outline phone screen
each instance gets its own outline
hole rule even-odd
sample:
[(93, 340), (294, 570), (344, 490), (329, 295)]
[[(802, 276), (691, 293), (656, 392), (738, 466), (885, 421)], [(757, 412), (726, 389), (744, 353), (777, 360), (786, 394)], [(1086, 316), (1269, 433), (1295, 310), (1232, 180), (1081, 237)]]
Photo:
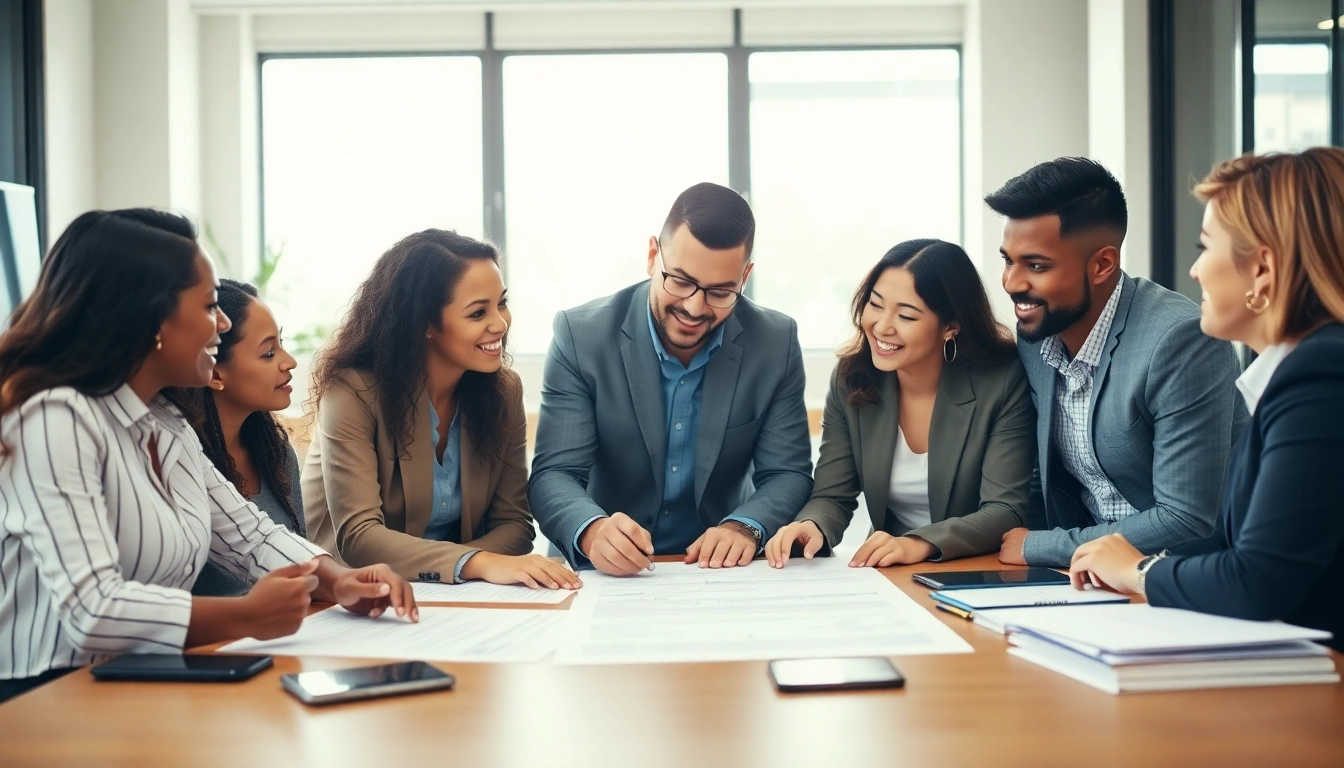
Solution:
[(293, 676), (297, 684), (313, 697), (325, 697), (402, 683), (414, 683), (427, 681), (452, 680), (452, 676), (424, 662), (417, 661), (351, 669), (305, 672)]
[(770, 670), (777, 686), (781, 691), (900, 687), (904, 682), (904, 678), (888, 659), (881, 657), (862, 657), (858, 658), (835, 658), (780, 660), (770, 662)]

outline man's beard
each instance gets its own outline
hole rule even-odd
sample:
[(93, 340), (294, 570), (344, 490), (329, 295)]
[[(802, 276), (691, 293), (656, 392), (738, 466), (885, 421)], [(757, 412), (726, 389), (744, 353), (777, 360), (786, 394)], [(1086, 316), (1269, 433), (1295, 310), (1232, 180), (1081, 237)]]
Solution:
[[(1034, 330), (1025, 330), (1020, 320), (1017, 325), (1017, 331), (1019, 338), (1033, 343), (1058, 334), (1071, 326), (1088, 313), (1092, 307), (1092, 300), (1090, 284), (1084, 280), (1083, 287), (1083, 295), (1081, 300), (1076, 306), (1053, 309), (1042, 303), (1043, 316), (1039, 324)], [(1021, 293), (1010, 295), (1014, 303), (1035, 303), (1035, 299), (1030, 294)]]
[[(714, 322), (715, 318), (712, 314), (698, 318), (690, 315), (678, 307), (655, 307), (654, 317), (656, 326), (663, 341), (670, 346), (680, 349), (692, 349), (701, 344), (709, 333), (713, 331), (716, 326)], [(688, 322), (707, 321), (704, 331), (691, 342), (678, 342), (668, 326), (672, 321), (667, 315), (675, 313)]]

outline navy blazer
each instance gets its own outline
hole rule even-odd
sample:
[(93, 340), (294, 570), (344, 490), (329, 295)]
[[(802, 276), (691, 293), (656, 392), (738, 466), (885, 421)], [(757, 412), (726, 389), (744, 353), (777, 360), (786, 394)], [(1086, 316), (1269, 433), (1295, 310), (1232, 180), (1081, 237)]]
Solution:
[(1172, 555), (1154, 564), (1145, 580), (1149, 603), (1253, 620), (1277, 619), (1334, 633), (1331, 646), (1344, 652), (1344, 325), (1330, 324), (1307, 336), (1274, 373), (1234, 451), (1225, 482), (1220, 523), (1221, 541), (1214, 542), (1214, 550), (1205, 554)]

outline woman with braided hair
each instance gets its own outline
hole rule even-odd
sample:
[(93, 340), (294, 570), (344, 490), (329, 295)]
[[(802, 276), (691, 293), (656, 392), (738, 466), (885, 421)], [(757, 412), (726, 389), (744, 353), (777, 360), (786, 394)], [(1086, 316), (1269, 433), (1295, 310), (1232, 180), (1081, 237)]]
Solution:
[[(306, 536), (296, 454), (287, 434), (273, 414), (290, 406), (295, 359), (283, 348), (280, 327), (267, 305), (259, 299), (255, 286), (222, 278), (217, 292), (221, 311), (233, 321), (232, 329), (221, 334), (215, 368), (208, 386), (180, 393), (180, 399), (209, 459), (230, 483), (274, 521), (301, 536)], [(205, 566), (191, 592), (198, 595), (230, 596), (246, 593), (251, 585), (212, 565)]]

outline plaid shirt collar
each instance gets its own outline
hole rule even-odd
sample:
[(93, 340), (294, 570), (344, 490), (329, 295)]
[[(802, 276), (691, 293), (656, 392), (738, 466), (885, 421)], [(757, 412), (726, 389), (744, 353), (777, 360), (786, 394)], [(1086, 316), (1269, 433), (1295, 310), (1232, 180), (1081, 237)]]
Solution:
[(1057, 335), (1047, 338), (1041, 346), (1041, 356), (1046, 363), (1057, 370), (1065, 379), (1069, 392), (1076, 391), (1089, 381), (1099, 366), (1101, 355), (1114, 319), (1124, 283), (1123, 279), (1117, 284), (1096, 323), (1076, 356), (1071, 361), (1063, 344)]

